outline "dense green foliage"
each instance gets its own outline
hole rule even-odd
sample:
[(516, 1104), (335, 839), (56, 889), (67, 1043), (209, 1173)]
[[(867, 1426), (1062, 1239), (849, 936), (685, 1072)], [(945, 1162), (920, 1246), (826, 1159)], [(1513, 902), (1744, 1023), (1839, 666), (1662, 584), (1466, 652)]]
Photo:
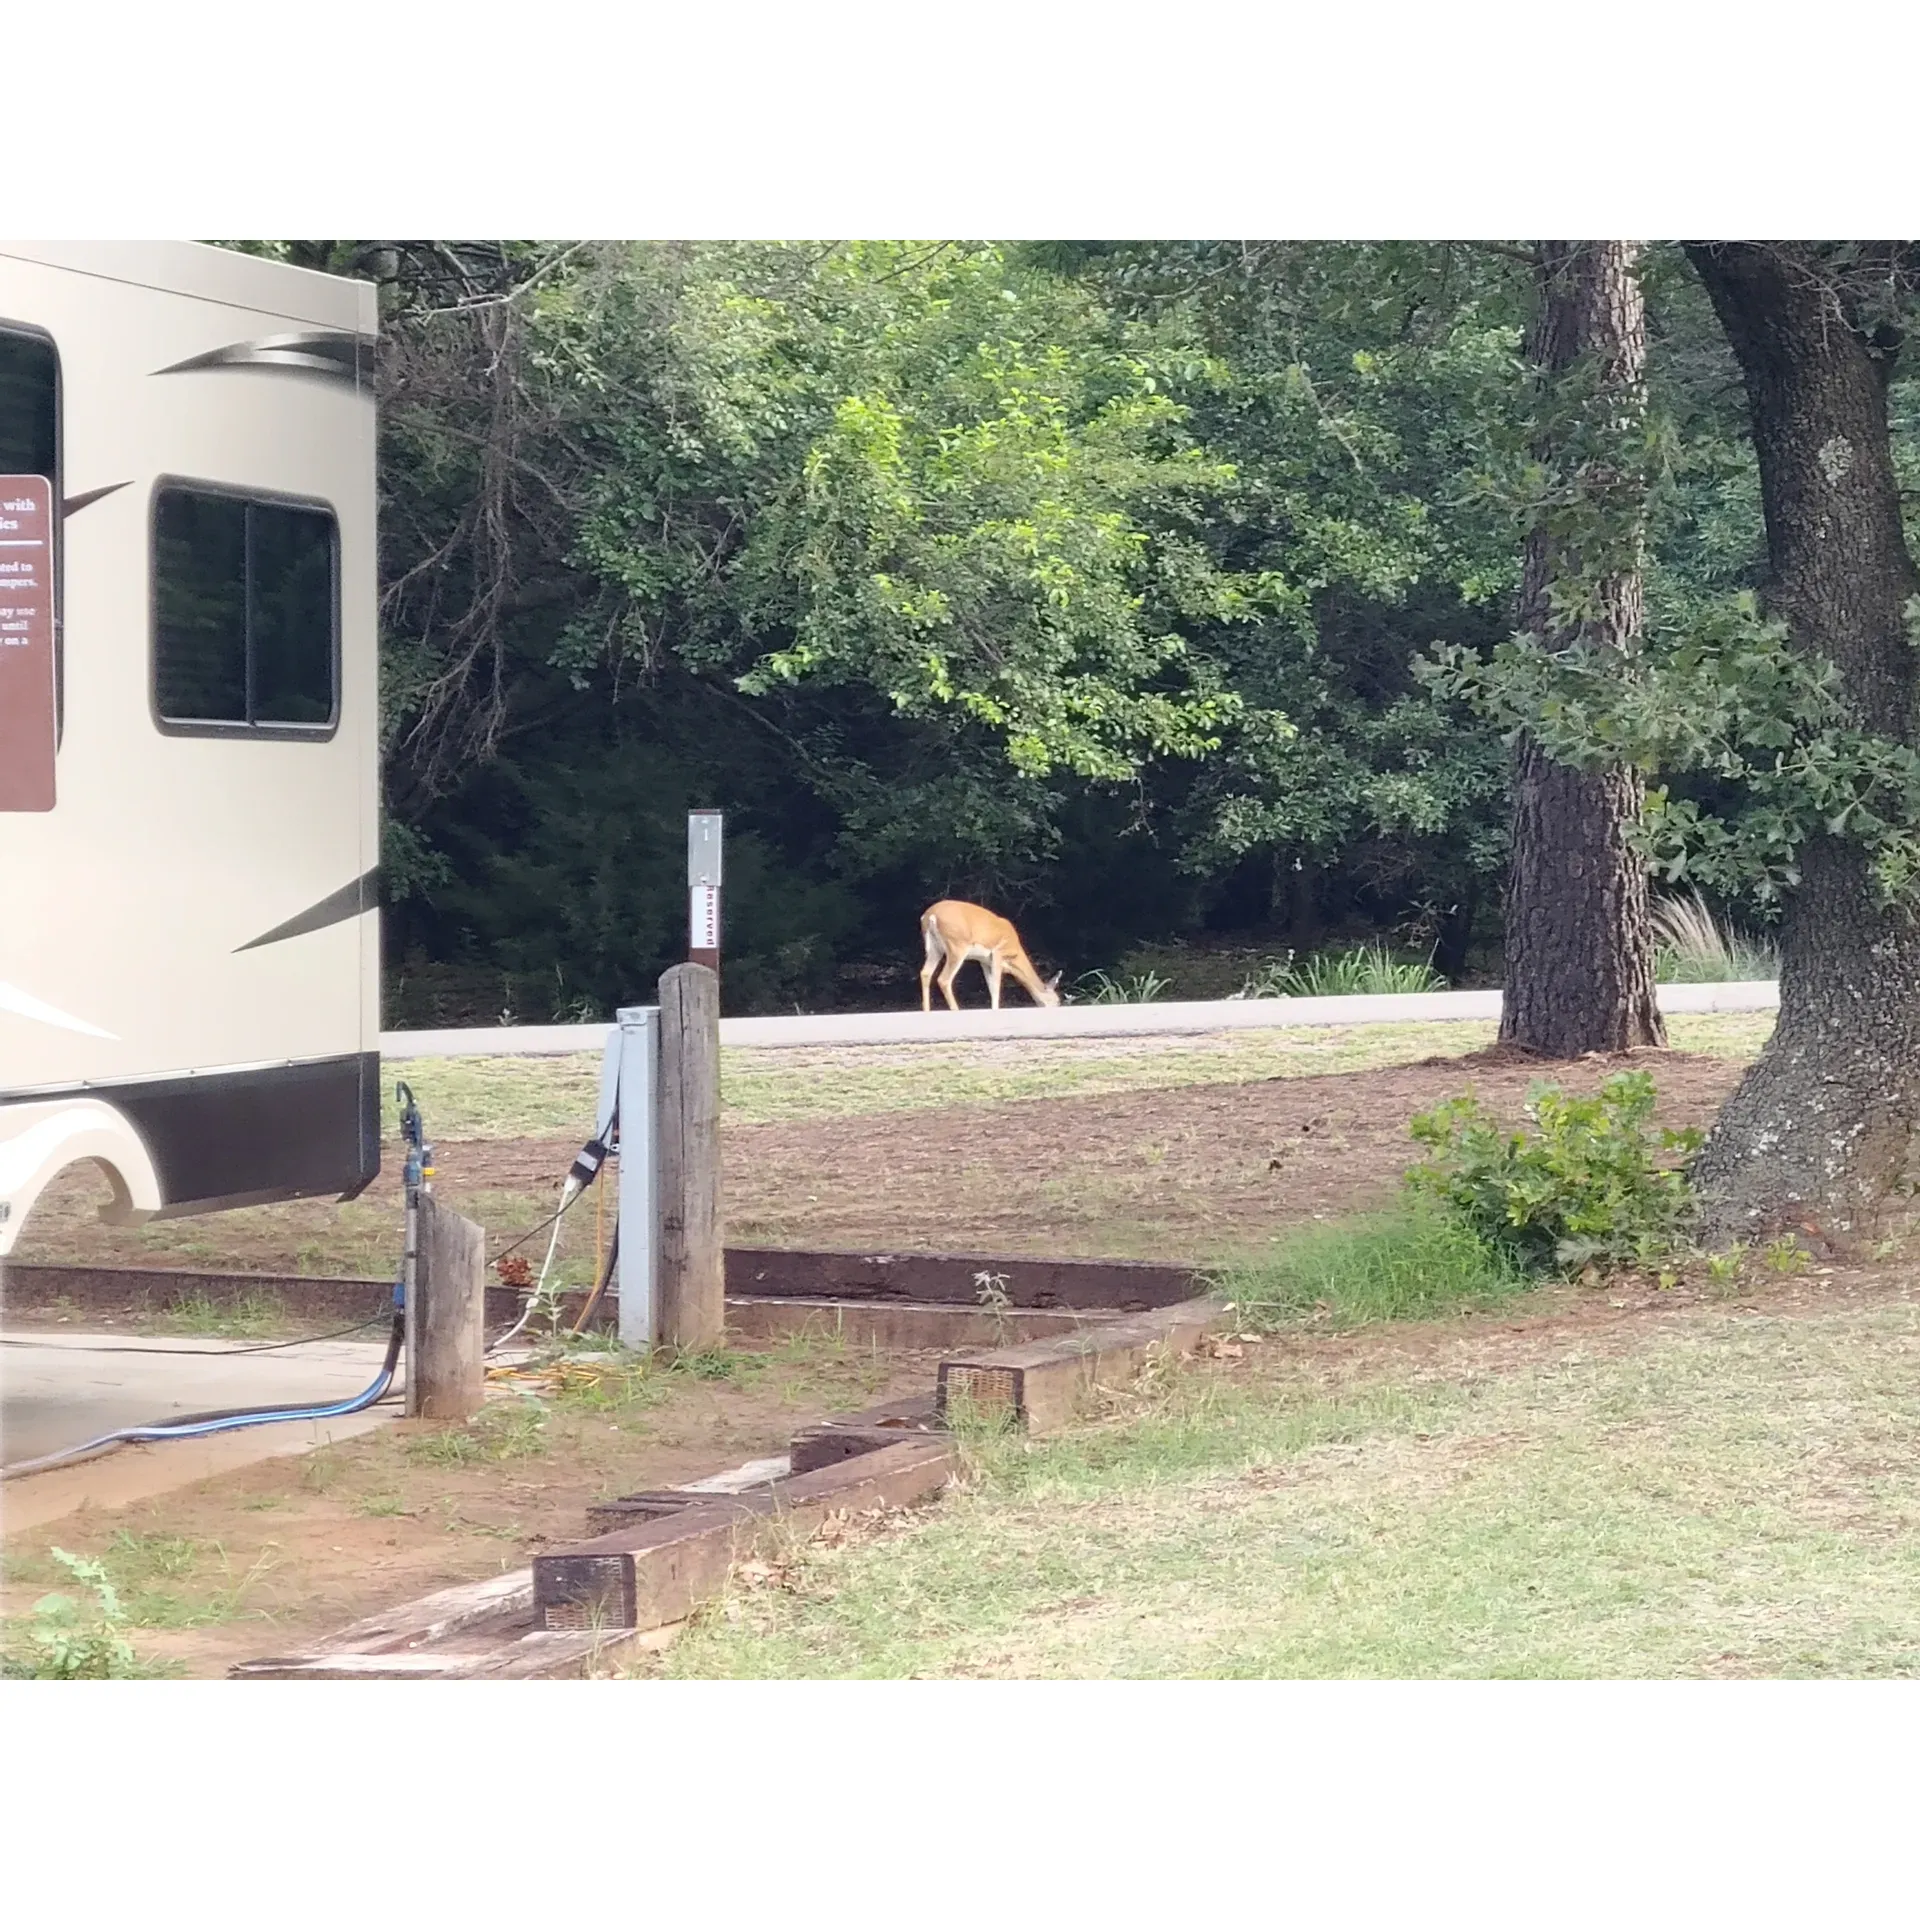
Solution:
[(1526, 1106), (1530, 1129), (1508, 1130), (1484, 1113), (1474, 1095), (1459, 1096), (1414, 1119), (1412, 1135), (1428, 1148), (1428, 1159), (1408, 1170), (1407, 1183), (1416, 1194), (1438, 1202), (1482, 1239), (1535, 1271), (1577, 1272), (1654, 1263), (1672, 1249), (1686, 1219), (1689, 1196), (1683, 1167), (1661, 1162), (1697, 1152), (1701, 1137), (1696, 1131), (1651, 1128), (1656, 1091), (1651, 1074), (1637, 1070), (1613, 1075), (1591, 1096), (1572, 1095), (1552, 1086), (1536, 1086)]
[[(1739, 380), (1702, 291), (1677, 250), (1648, 255), (1653, 404), (1628, 448), (1652, 485), (1649, 647), (1630, 672), (1528, 654), (1509, 639), (1522, 530), (1560, 507), (1534, 455), (1541, 403), (1519, 355), (1533, 279), (1522, 247), (1217, 243), (1000, 245), (956, 241), (825, 244), (251, 243), (381, 283), (389, 1011), (401, 1021), (566, 1017), (639, 995), (684, 946), (683, 813), (697, 805), (729, 813), (725, 994), (730, 1009), (912, 1003), (919, 910), (945, 892), (1013, 913), (1044, 967), (1190, 989), (1182, 951), (1231, 949), (1236, 978), (1332, 944), (1428, 953), (1448, 979), (1485, 979), (1497, 950), (1509, 730), (1522, 720), (1567, 753), (1623, 752), (1655, 775), (1650, 832), (1667, 878), (1700, 883), (1736, 913), (1767, 912), (1812, 809), (1871, 832), (1904, 818), (1912, 769), (1837, 746), (1817, 686), (1750, 612), (1765, 547)], [(1902, 458), (1920, 472), (1920, 396), (1894, 382)], [(1890, 830), (1874, 843), (1895, 883), (1906, 843)], [(1579, 383), (1560, 396), (1580, 444)]]

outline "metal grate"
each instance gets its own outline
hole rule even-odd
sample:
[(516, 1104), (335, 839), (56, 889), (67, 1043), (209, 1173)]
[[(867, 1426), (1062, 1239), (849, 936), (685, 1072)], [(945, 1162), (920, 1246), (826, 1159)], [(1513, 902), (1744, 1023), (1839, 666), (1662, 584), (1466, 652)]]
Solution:
[(585, 1604), (577, 1602), (569, 1603), (549, 1603), (541, 1609), (542, 1627), (549, 1631), (588, 1631), (595, 1625)]

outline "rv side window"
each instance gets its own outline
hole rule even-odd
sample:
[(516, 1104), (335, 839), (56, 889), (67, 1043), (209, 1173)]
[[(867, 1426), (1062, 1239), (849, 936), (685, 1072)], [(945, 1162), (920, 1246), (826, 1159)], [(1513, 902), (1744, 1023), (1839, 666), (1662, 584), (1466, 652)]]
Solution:
[(154, 524), (155, 710), (162, 723), (194, 730), (211, 727), (264, 731), (328, 729), (336, 718), (338, 665), (337, 525), (330, 511), (197, 488), (165, 486), (156, 495)]
[[(54, 730), (58, 742), (64, 710), (60, 505), (59, 359), (52, 341), (43, 334), (20, 331), (0, 320), (0, 475), (39, 475), (47, 478), (55, 508), (53, 566)], [(19, 743), (11, 740), (8, 745), (17, 753)]]
[(13, 332), (0, 323), (0, 474), (38, 474), (57, 484), (58, 402), (57, 359), (51, 342), (43, 337)]

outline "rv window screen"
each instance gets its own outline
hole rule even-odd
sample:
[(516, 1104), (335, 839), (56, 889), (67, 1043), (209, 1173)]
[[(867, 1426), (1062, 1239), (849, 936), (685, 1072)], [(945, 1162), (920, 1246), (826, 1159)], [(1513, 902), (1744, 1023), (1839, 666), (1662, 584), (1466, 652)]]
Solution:
[(336, 522), (328, 511), (171, 486), (158, 492), (155, 511), (155, 704), (161, 721), (185, 725), (267, 729), (325, 729), (335, 718), (337, 667)]
[(0, 474), (39, 474), (51, 481), (56, 481), (58, 375), (54, 346), (47, 340), (0, 329)]

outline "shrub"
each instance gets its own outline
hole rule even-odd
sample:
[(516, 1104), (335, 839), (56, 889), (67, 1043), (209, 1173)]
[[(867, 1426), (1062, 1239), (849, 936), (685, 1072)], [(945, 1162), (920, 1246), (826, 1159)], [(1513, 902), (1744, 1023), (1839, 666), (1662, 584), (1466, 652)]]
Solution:
[(1459, 1097), (1415, 1118), (1411, 1133), (1428, 1147), (1428, 1159), (1407, 1172), (1409, 1187), (1444, 1204), (1481, 1237), (1536, 1270), (1599, 1270), (1654, 1261), (1676, 1244), (1691, 1200), (1683, 1166), (1661, 1165), (1661, 1156), (1692, 1156), (1702, 1140), (1697, 1130), (1650, 1129), (1656, 1094), (1651, 1074), (1637, 1070), (1613, 1075), (1594, 1095), (1572, 1095), (1548, 1085), (1535, 1085), (1526, 1107), (1534, 1132), (1508, 1132), (1483, 1112), (1473, 1095)]
[(1290, 955), (1284, 961), (1271, 963), (1246, 979), (1241, 996), (1248, 998), (1416, 993), (1443, 990), (1447, 983), (1426, 958), (1406, 960), (1382, 945), (1343, 951), (1317, 953), (1302, 961)]
[(1696, 983), (1776, 979), (1779, 971), (1779, 954), (1773, 943), (1748, 936), (1717, 919), (1697, 892), (1656, 902), (1651, 912), (1657, 977), (1661, 982)]
[(1312, 1315), (1342, 1328), (1386, 1320), (1431, 1318), (1508, 1296), (1531, 1283), (1532, 1277), (1508, 1250), (1481, 1237), (1458, 1215), (1433, 1205), (1416, 1202), (1377, 1216), (1311, 1228), (1290, 1237), (1264, 1259), (1220, 1272), (1213, 1288), (1241, 1306), (1241, 1324), (1255, 1330)]

